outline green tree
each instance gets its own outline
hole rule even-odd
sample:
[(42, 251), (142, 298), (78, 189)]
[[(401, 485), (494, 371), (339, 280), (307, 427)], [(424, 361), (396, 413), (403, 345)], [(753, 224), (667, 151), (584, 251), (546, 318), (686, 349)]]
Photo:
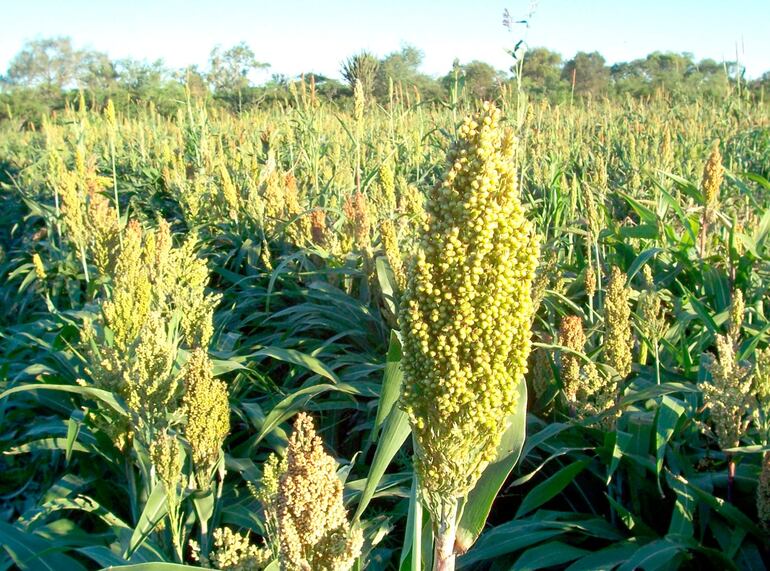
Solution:
[(585, 95), (602, 96), (606, 94), (609, 86), (610, 70), (605, 64), (605, 58), (597, 52), (578, 52), (573, 59), (569, 60), (563, 67), (561, 77), (575, 87), (573, 92), (577, 95)]
[(364, 93), (367, 98), (371, 97), (373, 93), (375, 80), (379, 66), (379, 61), (372, 53), (365, 51), (361, 51), (345, 60), (342, 65), (341, 72), (352, 92), (357, 82), (361, 83)]
[(210, 70), (208, 76), (209, 82), (212, 86), (216, 94), (231, 102), (236, 98), (238, 110), (242, 107), (242, 93), (250, 86), (249, 75), (253, 70), (270, 68), (269, 64), (257, 61), (255, 54), (244, 41), (224, 51), (218, 46), (211, 51), (210, 58)]
[[(527, 50), (524, 54), (520, 72), (523, 88), (532, 95), (539, 96), (544, 96), (554, 101), (558, 100), (567, 92), (568, 84), (562, 77), (562, 56), (558, 53), (542, 47)], [(515, 74), (517, 70), (515, 66), (512, 70)]]
[(717, 62), (711, 59), (705, 59), (693, 65), (687, 74), (686, 79), (691, 93), (697, 94), (701, 96), (718, 98), (725, 97), (729, 94), (734, 78), (742, 76), (743, 70), (737, 62)]
[(462, 93), (470, 98), (488, 100), (492, 99), (499, 93), (499, 86), (505, 79), (504, 74), (485, 62), (475, 60), (463, 65), (455, 60), (452, 71), (441, 79), (441, 83), (446, 90), (451, 90), (457, 80), (461, 87)]
[(10, 62), (6, 76), (6, 80), (10, 85), (26, 87), (40, 87), (49, 94), (60, 91), (66, 87), (71, 85), (75, 78), (80, 54), (74, 49), (70, 37), (57, 37), (30, 41), (25, 44), (21, 50)]
[(82, 51), (78, 59), (76, 73), (76, 80), (79, 87), (89, 91), (103, 93), (113, 91), (117, 86), (118, 73), (114, 62), (112, 62), (106, 54), (98, 51)]
[(381, 61), (376, 75), (374, 92), (376, 97), (382, 101), (386, 101), (388, 97), (390, 81), (396, 84), (400, 84), (405, 89), (417, 89), (425, 99), (435, 98), (443, 96), (444, 91), (439, 83), (434, 79), (420, 72), (419, 68), (423, 59), (423, 53), (413, 46), (405, 46), (399, 51), (390, 53)]

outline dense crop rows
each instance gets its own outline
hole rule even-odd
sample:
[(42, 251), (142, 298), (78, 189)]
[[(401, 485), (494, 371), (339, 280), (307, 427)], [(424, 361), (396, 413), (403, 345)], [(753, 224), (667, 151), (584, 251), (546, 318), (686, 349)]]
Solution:
[(435, 536), (438, 569), (447, 569), (454, 550), (460, 569), (765, 568), (770, 517), (770, 362), (767, 289), (770, 284), (770, 119), (766, 106), (735, 96), (721, 102), (674, 105), (664, 97), (553, 106), (505, 92), (495, 107), (461, 103), (426, 104), (395, 89), (388, 106), (378, 106), (359, 89), (349, 111), (318, 101), (311, 86), (298, 83), (294, 105), (234, 114), (190, 100), (176, 115), (162, 116), (153, 107), (88, 109), (85, 101), (43, 120), (39, 129), (6, 120), (0, 127), (0, 295), (4, 311), (0, 315), (0, 569), (91, 569), (131, 563), (148, 570), (200, 565), (223, 569), (431, 569)]

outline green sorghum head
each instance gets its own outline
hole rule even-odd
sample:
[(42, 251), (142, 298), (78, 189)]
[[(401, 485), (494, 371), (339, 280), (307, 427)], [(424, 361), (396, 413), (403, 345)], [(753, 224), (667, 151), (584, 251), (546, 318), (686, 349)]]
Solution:
[(500, 127), (500, 111), (488, 103), (479, 112), (467, 118), (459, 129), (459, 137), (448, 154), (448, 169), (442, 181), (431, 191), (426, 204), (427, 219), (419, 237), (419, 251), (409, 266), (407, 286), (401, 301), (404, 381), (400, 403), (409, 416), (416, 444), (416, 467), (423, 495), (433, 511), (443, 501), (463, 497), (472, 489), (487, 464), (494, 458), (506, 421), (517, 405), (518, 383), (523, 382), (530, 350), (531, 290), (538, 258), (538, 245), (533, 227), (526, 218), (519, 198), (514, 158), (515, 142), (511, 133)]

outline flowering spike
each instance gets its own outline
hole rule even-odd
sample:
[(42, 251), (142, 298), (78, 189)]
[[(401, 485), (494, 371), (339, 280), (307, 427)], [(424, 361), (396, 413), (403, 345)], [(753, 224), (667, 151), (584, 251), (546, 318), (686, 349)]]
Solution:
[(426, 204), (427, 222), (422, 229), (417, 256), (409, 266), (407, 286), (401, 301), (404, 381), (400, 403), (410, 418), (416, 445), (415, 466), (422, 492), (438, 532), (447, 540), (443, 550), (452, 552), (451, 535), (457, 500), (467, 495), (495, 454), (506, 425), (505, 419), (515, 411), (519, 384), (523, 381), (530, 349), (530, 323), (533, 310), (531, 290), (538, 258), (538, 246), (533, 227), (525, 217), (519, 198), (515, 165), (515, 142), (511, 133), (500, 128), (500, 111), (487, 102), (479, 112), (467, 118), (459, 129), (459, 138), (448, 154), (448, 170), (442, 181), (431, 191)]

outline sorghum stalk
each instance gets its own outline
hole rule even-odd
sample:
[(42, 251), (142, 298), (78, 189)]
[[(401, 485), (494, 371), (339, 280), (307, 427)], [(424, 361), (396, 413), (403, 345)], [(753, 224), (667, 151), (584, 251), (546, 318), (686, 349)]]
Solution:
[(762, 461), (762, 467), (759, 478), (756, 501), (758, 517), (763, 527), (766, 531), (770, 531), (770, 452), (765, 452)]
[(402, 297), (400, 313), (404, 353), (402, 364), (405, 378), (400, 403), (409, 416), (415, 443), (415, 469), (422, 498), (430, 512), (436, 537), (434, 569), (454, 570), (455, 536), (457, 529), (457, 503), (474, 488), (483, 470), (494, 457), (508, 417), (516, 410), (518, 383), (523, 382), (530, 345), (530, 326), (533, 309), (531, 290), (539, 251), (533, 227), (526, 219), (519, 198), (514, 158), (516, 145), (512, 134), (499, 126), (500, 111), (487, 102), (479, 112), (467, 118), (458, 130), (459, 138), (448, 154), (448, 173), (431, 192), (426, 203), (427, 221), (420, 232), (418, 253), (409, 265), (407, 286)]
[[(117, 226), (120, 227), (120, 210), (116, 170), (116, 150), (115, 139), (117, 128), (116, 113), (112, 99), (108, 100), (105, 112), (109, 128), (109, 139), (111, 158), (112, 175), (113, 183), (115, 206), (115, 211), (117, 222)], [(118, 233), (119, 239), (122, 248), (122, 233)]]

